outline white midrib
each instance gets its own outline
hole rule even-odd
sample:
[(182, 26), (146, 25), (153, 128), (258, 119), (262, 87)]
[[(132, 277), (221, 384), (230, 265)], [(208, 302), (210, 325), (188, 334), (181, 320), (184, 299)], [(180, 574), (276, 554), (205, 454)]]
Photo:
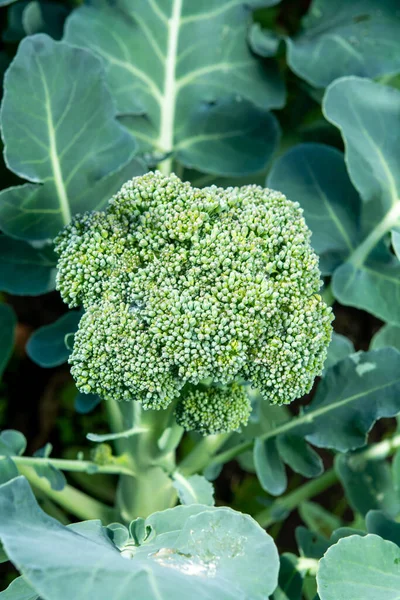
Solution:
[(71, 213), (67, 194), (62, 174), (57, 148), (55, 131), (52, 114), (49, 90), (48, 89), (47, 82), (40, 64), (38, 62), (42, 77), (45, 95), (46, 114), (50, 148), (50, 157), (55, 184), (60, 204), (60, 209), (64, 225), (69, 223), (71, 219)]
[[(165, 153), (171, 153), (173, 149), (174, 133), (174, 126), (176, 102), (176, 79), (175, 75), (179, 33), (180, 23), (182, 8), (182, 0), (173, 0), (173, 5), (171, 17), (168, 22), (168, 27), (169, 31), (167, 53), (165, 65), (164, 90), (161, 106), (160, 125), (160, 134), (157, 146)], [(172, 159), (167, 159), (160, 164), (160, 170), (165, 174), (169, 174), (171, 170)]]

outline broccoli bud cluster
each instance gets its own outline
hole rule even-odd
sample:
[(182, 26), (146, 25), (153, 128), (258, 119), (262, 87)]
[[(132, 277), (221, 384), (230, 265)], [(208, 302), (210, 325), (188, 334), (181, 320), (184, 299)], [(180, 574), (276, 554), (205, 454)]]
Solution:
[[(321, 373), (331, 335), (332, 313), (317, 293), (321, 284), (317, 257), (310, 245), (310, 234), (299, 207), (280, 193), (253, 185), (237, 188), (220, 189), (214, 186), (197, 190), (174, 175), (167, 176), (151, 172), (127, 182), (110, 201), (106, 211), (78, 215), (56, 238), (56, 250), (59, 255), (57, 286), (64, 300), (72, 307), (82, 305), (85, 309), (70, 358), (72, 373), (80, 390), (86, 393), (96, 393), (105, 398), (140, 401), (145, 409), (164, 409), (177, 397), (177, 420), (186, 428), (208, 433), (234, 430), (247, 421), (250, 409), (246, 395), (236, 383), (239, 379), (249, 381), (270, 402), (287, 403), (309, 391), (316, 375)], [(214, 382), (212, 387), (181, 393), (186, 384), (199, 385), (206, 378)]]

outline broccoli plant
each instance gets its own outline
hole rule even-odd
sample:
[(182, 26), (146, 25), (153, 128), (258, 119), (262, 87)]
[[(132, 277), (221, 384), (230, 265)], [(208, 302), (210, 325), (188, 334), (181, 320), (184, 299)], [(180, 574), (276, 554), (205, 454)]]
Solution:
[(4, 156), (0, 202), (0, 551), (0, 600), (172, 600), (177, 597), (211, 600), (392, 600), (399, 598), (400, 519), (400, 218), (399, 123), (400, 18), (398, 0), (93, 0), (84, 2), (0, 1), (2, 101), (0, 119)]
[[(131, 461), (145, 473), (146, 485), (145, 506), (139, 507), (133, 498), (125, 499), (125, 511), (130, 503), (133, 515), (148, 516), (150, 476), (165, 460), (165, 452), (173, 451), (181, 430), (195, 430), (204, 435), (227, 433), (238, 430), (248, 422), (252, 407), (245, 386), (257, 388), (264, 399), (272, 403), (288, 403), (309, 391), (316, 376), (321, 374), (331, 334), (332, 313), (318, 294), (321, 284), (317, 257), (310, 244), (310, 234), (299, 207), (280, 193), (252, 185), (239, 188), (220, 189), (215, 186), (197, 189), (175, 177), (151, 172), (130, 180), (115, 194), (104, 212), (77, 215), (55, 240), (55, 250), (59, 256), (57, 286), (64, 300), (72, 307), (83, 306), (85, 310), (75, 336), (70, 362), (78, 389), (85, 394), (94, 393), (114, 404), (117, 412), (123, 403), (135, 402), (138, 406), (122, 406), (122, 412), (133, 414), (133, 421), (122, 425), (140, 439), (142, 425), (148, 438), (166, 427), (170, 429), (164, 452), (157, 448), (157, 438), (143, 451), (136, 449)], [(139, 479), (134, 484), (134, 496), (141, 497)]]

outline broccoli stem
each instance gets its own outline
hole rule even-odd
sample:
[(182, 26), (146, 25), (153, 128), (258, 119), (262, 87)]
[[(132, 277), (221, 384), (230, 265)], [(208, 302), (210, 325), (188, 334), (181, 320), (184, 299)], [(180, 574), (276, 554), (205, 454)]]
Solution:
[(107, 400), (110, 425), (115, 434), (133, 427), (143, 428), (142, 432), (128, 438), (121, 437), (114, 440), (115, 447), (119, 455), (123, 455), (135, 476), (122, 474), (119, 479), (117, 494), (117, 511), (126, 522), (139, 517), (146, 517), (155, 512), (174, 506), (177, 499), (176, 491), (169, 475), (176, 469), (175, 449), (179, 442), (182, 434), (182, 429), (175, 425), (173, 418), (174, 406), (162, 411), (144, 410), (139, 402), (119, 402)]
[(224, 433), (206, 436), (202, 441), (198, 443), (192, 451), (183, 459), (179, 465), (179, 472), (185, 476), (189, 476), (195, 473), (202, 472), (213, 460), (216, 453), (225, 443), (231, 436), (232, 433)]
[(77, 517), (84, 520), (95, 519), (101, 519), (105, 525), (116, 520), (115, 510), (99, 501), (92, 498), (83, 492), (70, 485), (66, 485), (63, 490), (59, 491), (52, 489), (48, 481), (44, 478), (39, 476), (32, 467), (23, 465), (18, 465), (19, 473), (27, 478), (34, 490), (38, 490), (65, 510)]

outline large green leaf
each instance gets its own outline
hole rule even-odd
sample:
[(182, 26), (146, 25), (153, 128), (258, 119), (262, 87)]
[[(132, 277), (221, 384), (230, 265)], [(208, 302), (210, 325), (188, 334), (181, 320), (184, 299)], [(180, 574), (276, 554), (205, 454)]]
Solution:
[(288, 39), (288, 61), (290, 66), (298, 75), (317, 87), (324, 87), (337, 78), (348, 75), (355, 75), (371, 78), (400, 71), (400, 55), (398, 51), (398, 41), (400, 34), (400, 18), (397, 0), (328, 0), (314, 0), (302, 24), (302, 31), (292, 39)]
[(308, 143), (296, 146), (280, 157), (272, 167), (267, 182), (269, 187), (282, 191), (292, 200), (299, 202), (304, 211), (304, 217), (312, 232), (312, 245), (320, 257), (320, 264), (323, 274), (329, 274), (349, 256), (355, 249), (359, 235), (359, 223), (360, 199), (350, 180), (347, 172), (343, 154), (331, 147), (321, 144)]
[(15, 314), (11, 307), (2, 303), (0, 305), (0, 378), (4, 370), (11, 355), (14, 344), (14, 333), (17, 322)]
[(327, 90), (323, 106), (326, 118), (340, 128), (345, 141), (347, 165), (351, 179), (365, 202), (363, 221), (367, 236), (345, 263), (336, 270), (333, 277), (333, 293), (340, 302), (363, 309), (388, 322), (400, 324), (400, 264), (380, 240), (398, 225), (400, 216), (400, 172), (398, 168), (398, 132), (400, 124), (400, 91), (374, 82), (350, 76), (334, 82)]
[(329, 549), (321, 561), (317, 576), (319, 597), (323, 600), (398, 600), (400, 587), (400, 547), (373, 534), (362, 537), (356, 535), (344, 538)]
[(400, 193), (400, 172), (398, 168), (398, 133), (400, 125), (400, 90), (356, 77), (345, 77), (332, 83), (324, 94), (323, 109), (326, 118), (340, 129), (345, 143), (347, 165), (351, 179), (365, 202), (373, 202), (375, 206), (374, 219), (381, 217), (399, 201)]
[[(169, 600), (178, 594), (183, 598), (242, 600), (247, 597), (256, 600), (263, 600), (271, 594), (277, 585), (279, 559), (273, 540), (251, 518), (226, 508), (215, 508), (198, 505), (182, 506), (153, 515), (147, 519), (141, 528), (142, 532), (152, 532), (147, 536), (136, 536), (131, 542), (140, 538), (141, 546), (127, 545), (118, 548), (107, 542), (101, 527), (66, 528), (40, 510), (25, 478), (17, 478), (0, 487), (0, 537), (9, 557), (40, 596), (54, 600), (82, 600), (89, 597), (104, 600), (117, 597), (121, 600), (131, 600), (133, 594), (142, 600)], [(118, 537), (120, 541), (124, 538), (119, 530)]]
[(2, 235), (0, 238), (0, 289), (9, 293), (19, 295), (40, 295), (51, 291), (55, 289), (56, 267), (57, 258), (51, 245), (35, 248), (26, 242)]
[[(250, 19), (249, 5), (261, 6), (270, 2), (245, 2), (241, 0), (205, 0), (198, 2), (187, 0), (172, 0), (168, 2), (157, 0), (140, 0), (134, 3), (124, 0), (112, 2), (95, 2), (93, 6), (84, 6), (73, 12), (67, 21), (65, 39), (75, 45), (90, 49), (104, 60), (109, 86), (114, 95), (120, 117), (140, 142), (142, 151), (150, 154), (149, 160), (155, 163), (172, 155), (185, 166), (220, 175), (242, 174), (260, 170), (270, 157), (277, 139), (275, 118), (265, 113), (268, 109), (282, 107), (284, 103), (284, 88), (275, 62), (262, 62), (251, 53), (246, 37)], [(166, 160), (160, 167), (167, 173), (171, 167), (171, 160)]]
[(5, 145), (5, 159), (8, 167), (18, 175), (31, 183), (10, 188), (0, 193), (0, 226), (9, 235), (29, 240), (53, 238), (74, 213), (101, 207), (123, 182), (142, 171), (142, 165), (134, 159), (135, 140), (116, 120), (113, 102), (105, 83), (102, 63), (97, 57), (63, 42), (56, 42), (44, 34), (39, 34), (24, 39), (6, 75), (5, 93), (1, 112), (2, 132)]

